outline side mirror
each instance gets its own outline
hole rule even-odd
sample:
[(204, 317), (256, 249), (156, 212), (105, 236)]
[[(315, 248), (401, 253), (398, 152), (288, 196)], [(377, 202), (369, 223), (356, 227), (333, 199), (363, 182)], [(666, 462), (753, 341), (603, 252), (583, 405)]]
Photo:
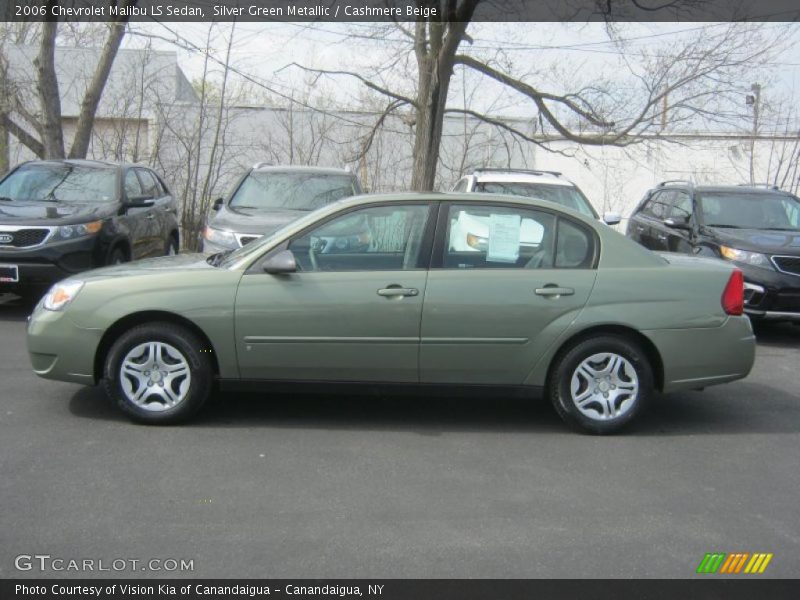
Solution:
[(141, 196), (136, 196), (127, 198), (126, 207), (131, 208), (144, 208), (151, 207), (156, 203), (152, 196), (143, 195)]
[(283, 250), (267, 259), (263, 264), (263, 270), (267, 273), (275, 275), (293, 273), (297, 271), (297, 264), (293, 253), (289, 250)]
[(691, 228), (688, 222), (688, 218), (684, 219), (676, 218), (667, 218), (662, 221), (668, 227), (674, 229), (678, 229), (687, 230)]
[(211, 207), (214, 212), (219, 211), (222, 207), (224, 203), (224, 199), (221, 197), (214, 200)]
[(610, 226), (619, 224), (621, 221), (621, 217), (618, 213), (608, 212), (603, 215), (603, 222)]

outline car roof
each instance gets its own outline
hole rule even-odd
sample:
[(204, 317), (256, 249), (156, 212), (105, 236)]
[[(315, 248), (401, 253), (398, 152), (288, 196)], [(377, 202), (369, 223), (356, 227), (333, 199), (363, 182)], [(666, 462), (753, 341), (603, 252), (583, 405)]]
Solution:
[(692, 189), (697, 192), (702, 193), (720, 193), (737, 194), (760, 195), (768, 196), (771, 195), (791, 195), (789, 192), (774, 188), (761, 186), (745, 185), (696, 185), (689, 182), (682, 183), (678, 182), (668, 183), (653, 187), (650, 191), (676, 189)]
[(117, 168), (125, 165), (126, 163), (102, 160), (86, 159), (48, 159), (44, 160), (35, 160), (22, 163), (25, 165), (47, 164), (58, 165), (69, 165), (86, 167), (91, 168), (108, 168), (112, 167)]
[(274, 172), (278, 172), (282, 173), (289, 172), (309, 173), (337, 175), (345, 175), (355, 177), (354, 173), (346, 169), (341, 168), (309, 166), (287, 165), (274, 165), (263, 163), (257, 163), (252, 167), (252, 171), (261, 173)]
[(555, 209), (578, 217), (585, 222), (595, 222), (585, 214), (558, 203), (531, 197), (505, 194), (489, 193), (443, 192), (403, 192), (401, 193), (371, 194), (364, 194), (341, 199), (328, 205), (332, 212), (351, 206), (367, 205), (373, 203), (399, 203), (419, 201), (479, 202), (483, 204), (516, 204), (542, 208)]
[(527, 183), (536, 183), (548, 185), (571, 187), (575, 187), (573, 183), (564, 177), (559, 173), (552, 171), (520, 170), (506, 169), (479, 169), (474, 172), (474, 176), (478, 182), (493, 182), (504, 183), (508, 182)]

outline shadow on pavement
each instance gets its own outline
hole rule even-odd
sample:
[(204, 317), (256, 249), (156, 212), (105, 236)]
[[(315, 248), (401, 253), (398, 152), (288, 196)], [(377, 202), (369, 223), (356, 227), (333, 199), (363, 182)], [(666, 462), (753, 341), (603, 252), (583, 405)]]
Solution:
[(789, 323), (778, 323), (754, 322), (754, 331), (759, 345), (774, 347), (796, 348), (800, 348), (800, 325)]
[(38, 301), (38, 297), (21, 297), (10, 294), (0, 294), (0, 321), (12, 322), (16, 321), (21, 322), (25, 322), (33, 310)]
[[(195, 420), (184, 427), (235, 428), (257, 427), (342, 430), (413, 431), (423, 435), (438, 435), (444, 432), (495, 432), (570, 433), (545, 399), (475, 398), (458, 398), (443, 396), (388, 396), (358, 397), (335, 395), (275, 395), (248, 393), (216, 393)], [(647, 411), (622, 434), (630, 436), (661, 436), (750, 433), (800, 433), (800, 404), (794, 396), (773, 388), (741, 382), (727, 393), (724, 385), (714, 391), (693, 392), (654, 397)], [(127, 418), (106, 398), (101, 388), (81, 388), (71, 399), (69, 408), (74, 415), (82, 418), (123, 422)]]

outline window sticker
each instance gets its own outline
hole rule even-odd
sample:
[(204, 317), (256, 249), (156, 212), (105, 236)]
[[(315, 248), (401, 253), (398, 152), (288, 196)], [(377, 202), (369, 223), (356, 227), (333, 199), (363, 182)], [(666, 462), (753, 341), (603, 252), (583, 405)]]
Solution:
[(489, 222), (489, 236), (488, 249), (486, 257), (487, 262), (515, 263), (519, 259), (521, 219), (520, 214), (491, 214)]

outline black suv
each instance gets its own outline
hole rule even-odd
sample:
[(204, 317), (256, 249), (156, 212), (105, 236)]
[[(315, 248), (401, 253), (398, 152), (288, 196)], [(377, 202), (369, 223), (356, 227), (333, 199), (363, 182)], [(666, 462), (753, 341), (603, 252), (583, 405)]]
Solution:
[(745, 310), (752, 317), (800, 322), (800, 198), (771, 186), (702, 186), (682, 181), (666, 181), (648, 192), (630, 217), (626, 234), (651, 250), (718, 257), (735, 263), (745, 276)]
[(176, 202), (159, 176), (150, 169), (142, 166), (89, 160), (49, 160), (23, 163), (7, 174), (0, 182), (0, 292), (24, 292), (30, 288), (43, 287), (79, 271), (145, 257), (178, 253), (179, 231)]

